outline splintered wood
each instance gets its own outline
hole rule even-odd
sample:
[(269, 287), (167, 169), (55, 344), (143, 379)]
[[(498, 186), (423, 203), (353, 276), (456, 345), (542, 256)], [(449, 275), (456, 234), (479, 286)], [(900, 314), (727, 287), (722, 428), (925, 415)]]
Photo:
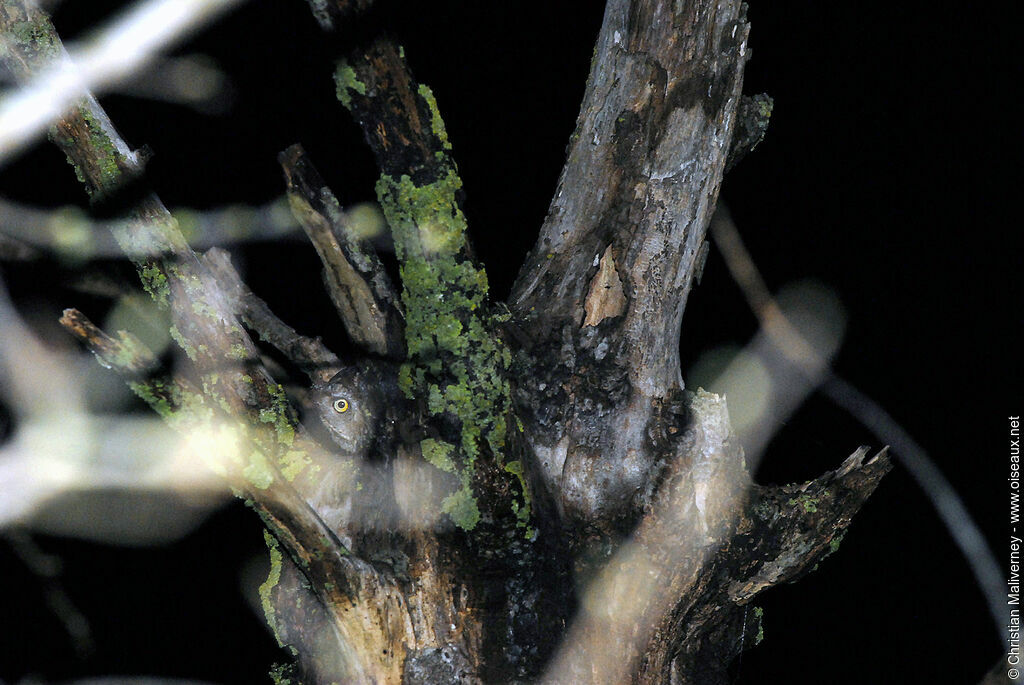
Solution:
[(626, 300), (621, 282), (616, 269), (610, 244), (601, 257), (598, 270), (591, 282), (584, 306), (586, 317), (583, 326), (596, 326), (605, 319), (622, 315), (626, 307)]

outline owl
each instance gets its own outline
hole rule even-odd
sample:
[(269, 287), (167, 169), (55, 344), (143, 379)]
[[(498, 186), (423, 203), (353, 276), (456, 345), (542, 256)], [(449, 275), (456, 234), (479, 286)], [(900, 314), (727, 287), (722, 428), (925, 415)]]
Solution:
[(359, 365), (346, 368), (331, 378), (326, 384), (314, 386), (313, 401), (314, 411), (328, 431), (335, 444), (347, 455), (353, 457), (365, 457), (380, 434), (387, 409), (381, 371), (374, 365)]

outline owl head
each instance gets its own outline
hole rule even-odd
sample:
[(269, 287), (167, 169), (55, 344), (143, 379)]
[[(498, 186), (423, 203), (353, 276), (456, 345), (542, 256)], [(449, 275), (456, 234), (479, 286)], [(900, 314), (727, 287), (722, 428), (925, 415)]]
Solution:
[(349, 367), (334, 376), (325, 384), (314, 387), (313, 402), (315, 412), (329, 432), (333, 440), (342, 451), (351, 456), (365, 456), (379, 432), (384, 409), (379, 377), (372, 368)]

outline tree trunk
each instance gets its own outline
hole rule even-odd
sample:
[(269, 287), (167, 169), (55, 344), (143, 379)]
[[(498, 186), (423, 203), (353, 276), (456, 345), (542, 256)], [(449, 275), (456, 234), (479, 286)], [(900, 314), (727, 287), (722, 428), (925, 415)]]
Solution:
[[(265, 521), (273, 571), (260, 591), (269, 625), (296, 662), (275, 674), (311, 683), (465, 683), (545, 680), (554, 683), (725, 683), (730, 660), (759, 641), (760, 612), (750, 603), (762, 590), (800, 577), (837, 548), (848, 523), (891, 466), (862, 447), (833, 471), (802, 485), (766, 488), (754, 485), (722, 397), (683, 386), (678, 351), (683, 310), (708, 250), (705, 236), (726, 167), (764, 132), (764, 102), (741, 99), (749, 26), (739, 0), (609, 0), (576, 129), (547, 219), (505, 306), (488, 301), (486, 273), (475, 258), (460, 205), (461, 184), (435, 97), (411, 75), (401, 48), (379, 36), (351, 51), (334, 73), (339, 100), (360, 124), (382, 172), (376, 189), (398, 258), (398, 283), (297, 145), (280, 156), (292, 208), (323, 261), (326, 287), (353, 341), (367, 358), (343, 361), (316, 338), (303, 337), (280, 320), (243, 283), (222, 251), (194, 254), (155, 194), (125, 198), (124, 187), (143, 174), (142, 159), (126, 147), (96, 101), (87, 97), (50, 134), (75, 164), (94, 203), (127, 202), (129, 219), (117, 237), (153, 298), (171, 310), (176, 338), (191, 362), (188, 373), (165, 374), (135, 339), (106, 335), (73, 309), (62, 320), (108, 366), (124, 374), (139, 395), (183, 432), (229, 436), (213, 465)], [(0, 21), (14, 37), (2, 59), (22, 81), (64, 53), (46, 18), (23, 0), (0, 1)], [(268, 373), (246, 328), (290, 358), (312, 383), (308, 415), (319, 415), (325, 425), (303, 424), (283, 390)], [(369, 2), (310, 0), (316, 17), (328, 31), (341, 26)]]

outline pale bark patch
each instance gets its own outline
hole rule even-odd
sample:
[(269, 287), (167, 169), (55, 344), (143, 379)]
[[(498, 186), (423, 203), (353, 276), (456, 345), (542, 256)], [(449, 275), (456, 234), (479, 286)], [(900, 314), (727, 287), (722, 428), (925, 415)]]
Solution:
[(616, 269), (610, 244), (600, 259), (598, 270), (591, 282), (584, 306), (586, 317), (583, 326), (595, 326), (605, 319), (620, 316), (624, 313), (626, 306), (626, 300), (621, 281)]

